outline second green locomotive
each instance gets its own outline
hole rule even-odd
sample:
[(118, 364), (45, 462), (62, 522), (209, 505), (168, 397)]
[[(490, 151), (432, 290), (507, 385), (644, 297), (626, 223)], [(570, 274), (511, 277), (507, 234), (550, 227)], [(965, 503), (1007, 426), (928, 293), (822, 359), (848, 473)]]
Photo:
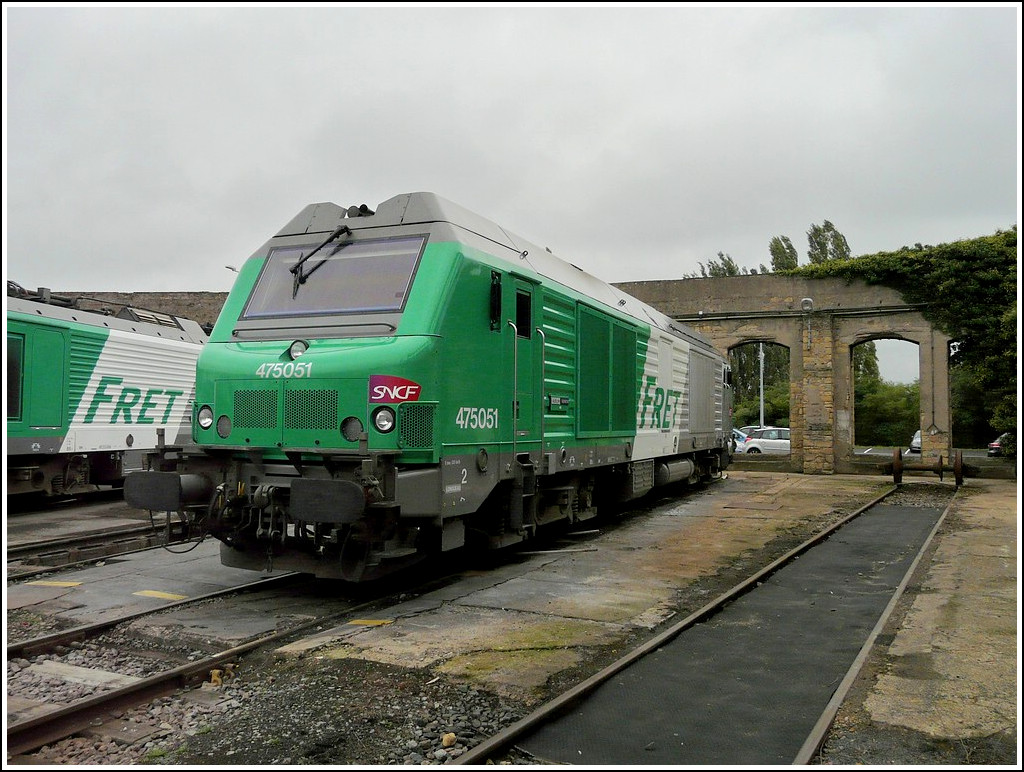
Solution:
[(145, 509), (186, 511), (222, 542), (222, 563), (251, 569), (281, 568), (354, 581), (377, 577), (427, 555), (470, 545), (493, 549), (522, 541), (547, 522), (583, 520), (596, 514), (598, 503), (630, 501), (669, 481), (711, 479), (729, 465), (731, 398), (727, 361), (701, 335), (514, 234), (432, 193), (413, 193), (390, 198), (375, 210), (324, 203), (309, 205), (245, 262), (197, 365), (192, 447), (165, 447), (151, 457), (150, 470), (127, 476), (127, 502)]

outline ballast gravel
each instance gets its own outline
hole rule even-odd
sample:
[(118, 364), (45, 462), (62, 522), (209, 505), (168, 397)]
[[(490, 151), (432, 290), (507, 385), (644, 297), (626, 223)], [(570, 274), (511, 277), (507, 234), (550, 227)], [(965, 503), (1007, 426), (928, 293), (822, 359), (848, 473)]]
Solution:
[[(521, 718), (525, 709), (467, 684), (425, 672), (360, 661), (291, 660), (269, 663), (257, 674), (242, 668), (234, 678), (215, 687), (208, 682), (196, 690), (155, 701), (151, 705), (125, 713), (110, 727), (148, 736), (131, 744), (79, 736), (44, 748), (33, 756), (33, 763), (67, 764), (309, 765), (322, 764), (423, 765), (444, 763)], [(70, 700), (82, 696), (70, 689), (62, 694)], [(42, 689), (62, 687), (56, 682), (38, 684)]]

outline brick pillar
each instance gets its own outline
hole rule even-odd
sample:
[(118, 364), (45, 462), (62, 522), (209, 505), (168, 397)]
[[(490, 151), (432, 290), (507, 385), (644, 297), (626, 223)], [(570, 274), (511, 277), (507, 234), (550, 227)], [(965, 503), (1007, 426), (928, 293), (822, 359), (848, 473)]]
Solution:
[(791, 390), (795, 385), (797, 394), (791, 392), (791, 396), (802, 400), (795, 410), (790, 410), (794, 423), (799, 423), (802, 430), (802, 472), (809, 474), (834, 474), (835, 368), (833, 358), (832, 318), (829, 313), (811, 312), (804, 314), (802, 321), (802, 366), (799, 379), (791, 379)]
[(951, 411), (949, 395), (948, 337), (932, 327), (927, 335), (918, 345), (920, 381), (920, 425), (922, 433), (921, 462), (933, 462), (941, 455), (945, 464), (949, 464), (952, 456)]

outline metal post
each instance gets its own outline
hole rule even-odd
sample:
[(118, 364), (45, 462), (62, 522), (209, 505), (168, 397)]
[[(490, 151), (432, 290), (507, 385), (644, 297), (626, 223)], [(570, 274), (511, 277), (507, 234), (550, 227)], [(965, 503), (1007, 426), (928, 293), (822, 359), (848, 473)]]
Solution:
[(764, 365), (763, 342), (759, 342), (759, 406), (760, 410), (759, 415), (759, 426), (764, 426)]

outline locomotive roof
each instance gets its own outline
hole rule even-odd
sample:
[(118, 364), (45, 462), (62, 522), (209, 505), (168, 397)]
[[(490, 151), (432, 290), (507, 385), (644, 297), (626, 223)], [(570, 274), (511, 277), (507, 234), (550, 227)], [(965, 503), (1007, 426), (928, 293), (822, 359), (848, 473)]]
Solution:
[(381, 203), (374, 212), (365, 206), (345, 208), (329, 202), (310, 204), (277, 233), (278, 237), (308, 233), (333, 231), (347, 220), (351, 220), (351, 227), (380, 227), (444, 222), (473, 233), (514, 253), (508, 259), (539, 275), (579, 292), (596, 302), (677, 336), (696, 340), (707, 346), (711, 345), (706, 337), (636, 298), (599, 279), (541, 247), (513, 233), (484, 217), (433, 193), (419, 192), (398, 195)]
[[(36, 300), (7, 296), (7, 313), (15, 312), (41, 320), (54, 320), (116, 330), (197, 344), (205, 344), (208, 337), (199, 324), (193, 320), (130, 307), (120, 315), (116, 316), (86, 309), (54, 305)], [(173, 325), (167, 323), (167, 319), (173, 320)]]

